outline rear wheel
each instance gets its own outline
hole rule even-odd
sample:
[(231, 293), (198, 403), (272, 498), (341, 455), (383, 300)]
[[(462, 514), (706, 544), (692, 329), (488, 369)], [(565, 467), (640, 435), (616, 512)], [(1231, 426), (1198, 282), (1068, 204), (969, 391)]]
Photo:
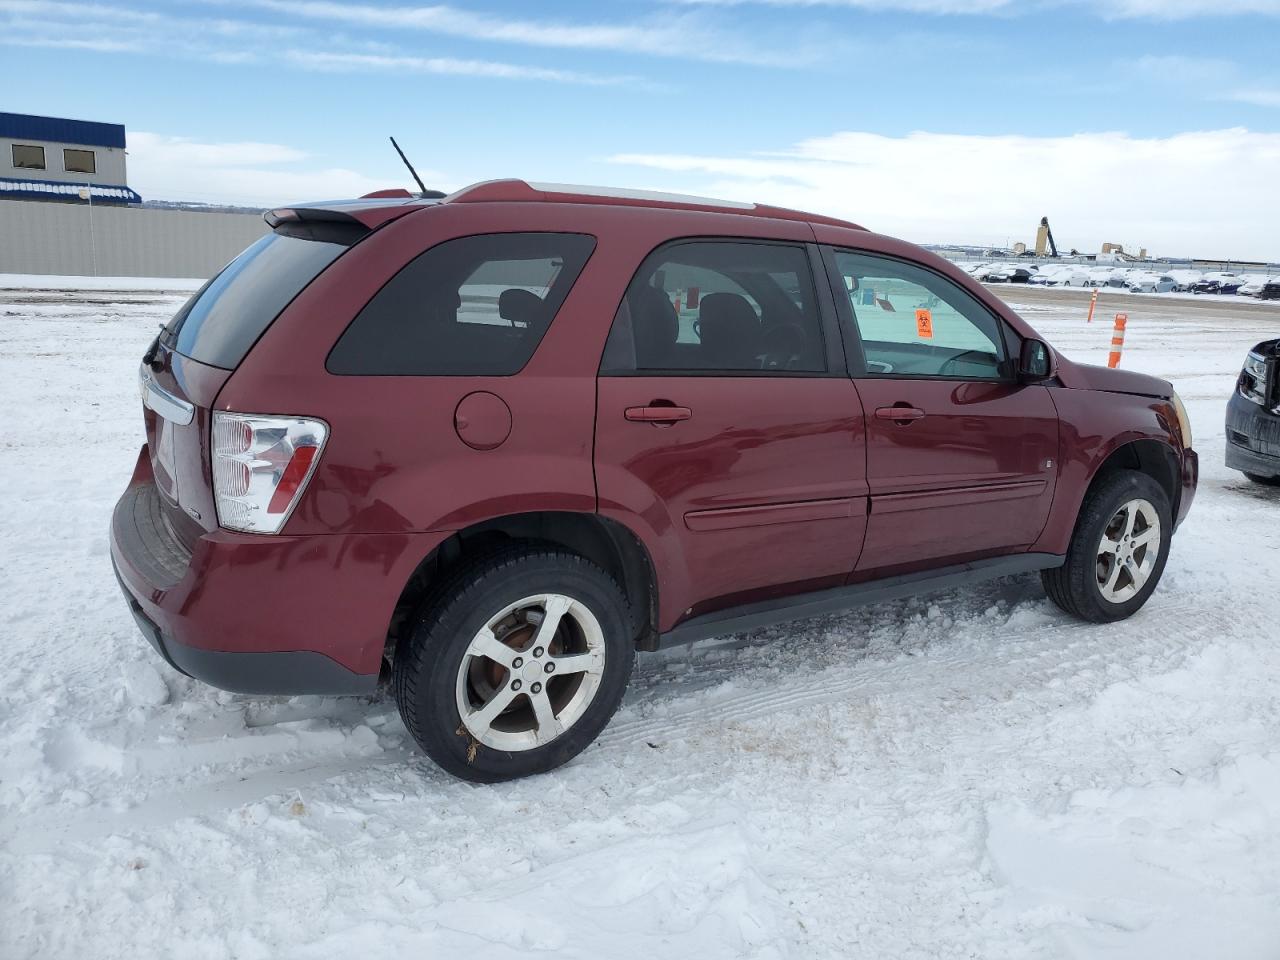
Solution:
[(537, 545), (515, 545), (472, 563), (448, 579), (423, 606), (410, 636), (397, 650), (392, 679), (401, 715), (412, 737), (433, 760), (451, 774), (467, 780), (494, 782), (551, 770), (573, 758), (595, 739), (617, 709), (631, 671), (634, 654), (627, 600), (607, 572), (582, 557)]
[(1168, 494), (1153, 478), (1140, 472), (1125, 470), (1109, 474), (1095, 483), (1082, 506), (1064, 566), (1042, 572), (1042, 582), (1051, 600), (1067, 613), (1092, 622), (1109, 622), (1127, 618), (1141, 608), (1159, 583), (1167, 559), (1173, 527)]

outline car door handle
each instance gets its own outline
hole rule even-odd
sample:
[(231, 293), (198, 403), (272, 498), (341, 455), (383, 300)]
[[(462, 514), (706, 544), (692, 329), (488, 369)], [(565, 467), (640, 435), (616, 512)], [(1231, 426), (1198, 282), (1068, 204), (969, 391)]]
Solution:
[(924, 418), (927, 414), (923, 410), (903, 404), (877, 408), (875, 414), (878, 419), (895, 421), (901, 423), (907, 423)]
[(669, 425), (679, 421), (689, 420), (692, 416), (691, 408), (662, 404), (652, 404), (644, 406), (629, 407), (624, 410), (624, 417), (629, 421), (650, 423), (656, 425)]

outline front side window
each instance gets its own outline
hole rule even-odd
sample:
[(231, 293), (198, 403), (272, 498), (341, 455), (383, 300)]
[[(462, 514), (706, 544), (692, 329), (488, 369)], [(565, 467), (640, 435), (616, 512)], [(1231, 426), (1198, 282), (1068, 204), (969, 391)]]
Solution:
[(970, 380), (994, 380), (1006, 378), (1006, 354), (1000, 321), (967, 292), (945, 277), (904, 261), (846, 251), (834, 251), (836, 270), (845, 290), (862, 347), (868, 376), (929, 377)]
[(517, 373), (532, 356), (594, 248), (595, 240), (588, 235), (556, 233), (514, 233), (470, 236), (447, 241), (420, 254), (387, 283), (359, 313), (330, 352), (326, 367), (331, 373), (347, 375), (410, 375), (507, 376)]
[(66, 148), (64, 152), (64, 171), (96, 174), (96, 161), (94, 152), (90, 150)]
[(46, 168), (44, 147), (36, 145), (12, 144), (12, 161), (15, 168), (42, 170)]
[(807, 254), (803, 246), (755, 242), (715, 241), (684, 241), (660, 248), (645, 260), (629, 287), (615, 317), (601, 367), (602, 374), (649, 372), (732, 374), (744, 376), (825, 372), (826, 366), (821, 326)]

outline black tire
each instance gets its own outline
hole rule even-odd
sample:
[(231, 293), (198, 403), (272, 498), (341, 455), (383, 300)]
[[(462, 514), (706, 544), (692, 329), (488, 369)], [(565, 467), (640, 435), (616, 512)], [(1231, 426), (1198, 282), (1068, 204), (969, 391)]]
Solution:
[[(1170, 500), (1163, 487), (1149, 475), (1132, 470), (1120, 470), (1105, 475), (1097, 480), (1086, 496), (1080, 511), (1064, 565), (1041, 573), (1042, 582), (1050, 599), (1065, 612), (1086, 621), (1102, 623), (1125, 619), (1142, 607), (1158, 584), (1167, 560), (1173, 529)], [(1154, 507), (1160, 522), (1161, 540), (1154, 566), (1147, 580), (1134, 596), (1121, 603), (1112, 602), (1104, 596), (1098, 580), (1099, 549), (1104, 531), (1123, 505), (1134, 499), (1144, 499)]]
[(1244, 474), (1246, 478), (1255, 483), (1266, 486), (1280, 486), (1280, 476), (1266, 476), (1245, 472)]
[[(591, 561), (551, 546), (517, 542), (465, 565), (444, 579), (420, 607), (407, 638), (397, 647), (391, 680), (401, 716), (413, 739), (433, 761), (450, 774), (474, 782), (498, 782), (549, 771), (571, 760), (596, 738), (617, 710), (630, 676), (635, 654), (627, 598), (611, 576)], [(560, 593), (584, 605), (598, 621), (604, 640), (605, 662), (598, 688), (582, 715), (558, 737), (545, 745), (519, 750), (496, 750), (474, 739), (463, 724), (456, 693), (460, 670), (473, 637), (494, 615), (523, 598), (541, 593)]]

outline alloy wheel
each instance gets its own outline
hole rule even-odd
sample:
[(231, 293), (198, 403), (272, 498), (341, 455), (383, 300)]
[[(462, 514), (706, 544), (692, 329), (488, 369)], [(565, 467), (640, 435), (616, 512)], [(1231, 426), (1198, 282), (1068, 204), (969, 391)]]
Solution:
[(561, 594), (537, 594), (510, 604), (488, 619), (469, 644), (457, 673), (456, 700), (463, 727), (476, 742), (497, 750), (520, 751), (546, 746), (582, 718), (600, 686), (605, 666), (605, 639), (598, 619), (582, 602)]
[(1148, 500), (1137, 498), (1122, 504), (1105, 527), (1098, 548), (1096, 569), (1097, 581), (1102, 597), (1108, 602), (1116, 604), (1127, 602), (1140, 592), (1153, 573), (1161, 551), (1161, 523), (1155, 507)]

